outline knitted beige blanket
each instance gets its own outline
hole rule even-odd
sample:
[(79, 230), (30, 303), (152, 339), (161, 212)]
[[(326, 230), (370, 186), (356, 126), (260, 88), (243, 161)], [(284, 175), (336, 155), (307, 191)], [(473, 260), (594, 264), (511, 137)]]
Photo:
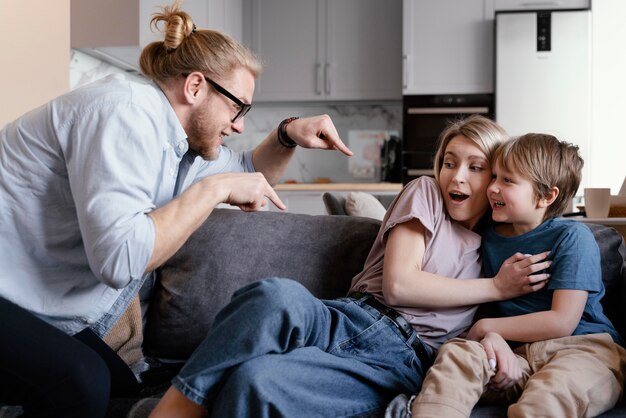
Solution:
[(143, 340), (141, 307), (138, 295), (136, 295), (126, 311), (120, 318), (110, 331), (105, 335), (103, 339), (124, 361), (129, 366), (135, 363), (143, 357), (142, 348), (141, 348)]

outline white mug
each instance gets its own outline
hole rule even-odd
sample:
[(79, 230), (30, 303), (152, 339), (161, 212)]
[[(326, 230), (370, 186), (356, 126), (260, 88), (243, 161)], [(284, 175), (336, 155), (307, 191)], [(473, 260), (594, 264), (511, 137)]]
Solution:
[(610, 205), (610, 188), (584, 188), (584, 203), (586, 216), (590, 218), (607, 218), (609, 213)]

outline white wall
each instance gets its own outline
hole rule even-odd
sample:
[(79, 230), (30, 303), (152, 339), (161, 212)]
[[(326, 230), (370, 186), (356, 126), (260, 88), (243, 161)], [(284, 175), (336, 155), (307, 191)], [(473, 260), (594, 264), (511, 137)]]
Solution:
[(589, 187), (610, 187), (613, 194), (617, 194), (626, 174), (626, 26), (623, 22), (626, 15), (626, 0), (592, 0), (593, 50), (592, 123), (592, 136)]
[(70, 13), (70, 0), (43, 1), (38, 0), (0, 1), (0, 14), (2, 21), (0, 28), (0, 37), (3, 41), (0, 62), (0, 128), (26, 112), (69, 90)]

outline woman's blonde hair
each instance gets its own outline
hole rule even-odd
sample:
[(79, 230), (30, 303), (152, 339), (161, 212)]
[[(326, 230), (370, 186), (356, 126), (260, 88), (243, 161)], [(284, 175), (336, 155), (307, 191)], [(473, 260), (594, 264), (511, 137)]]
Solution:
[(515, 138), (499, 147), (494, 156), (494, 161), (507, 171), (516, 172), (528, 179), (532, 182), (535, 195), (537, 199), (547, 198), (553, 187), (559, 188), (559, 195), (547, 209), (543, 220), (560, 216), (567, 208), (578, 189), (581, 181), (584, 162), (580, 155), (578, 146), (562, 141), (551, 135), (534, 133), (529, 133), (522, 136)]
[(442, 168), (444, 156), (448, 143), (457, 136), (461, 135), (476, 143), (489, 160), (490, 162), (494, 152), (499, 145), (508, 139), (506, 131), (499, 125), (493, 121), (481, 115), (471, 115), (466, 118), (454, 121), (448, 125), (446, 129), (440, 134), (438, 149), (435, 155), (434, 164), (434, 173), (435, 177), (439, 182), (439, 175)]
[(163, 23), (164, 40), (148, 44), (142, 51), (139, 62), (142, 73), (147, 77), (156, 81), (163, 81), (196, 71), (201, 71), (206, 77), (219, 79), (226, 77), (233, 69), (242, 67), (250, 71), (256, 79), (261, 71), (261, 64), (252, 52), (222, 32), (205, 29), (197, 29), (190, 15), (180, 9), (178, 0), (173, 5), (164, 7), (161, 13), (155, 13), (150, 22), (151, 27), (161, 31), (159, 23)]

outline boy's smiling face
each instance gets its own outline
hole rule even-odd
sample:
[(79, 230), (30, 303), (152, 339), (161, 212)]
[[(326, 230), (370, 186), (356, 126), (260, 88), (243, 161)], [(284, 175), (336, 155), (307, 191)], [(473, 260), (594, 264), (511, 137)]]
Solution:
[(532, 181), (518, 171), (510, 169), (504, 169), (499, 162), (494, 162), (492, 180), (487, 190), (487, 194), (492, 210), (493, 221), (511, 224), (511, 234), (518, 235), (530, 231), (542, 223), (545, 213), (545, 206), (539, 204), (539, 200), (535, 193)]

